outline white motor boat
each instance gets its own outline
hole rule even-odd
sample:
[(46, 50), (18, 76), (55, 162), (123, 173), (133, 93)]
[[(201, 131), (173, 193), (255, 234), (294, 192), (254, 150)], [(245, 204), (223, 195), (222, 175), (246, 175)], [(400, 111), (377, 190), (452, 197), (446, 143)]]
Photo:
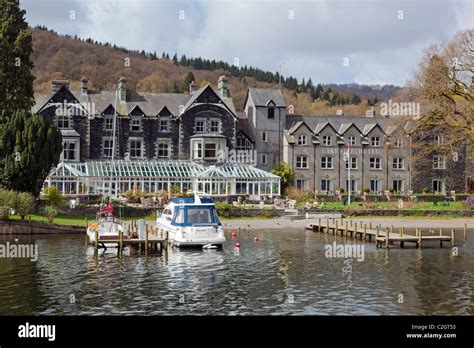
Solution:
[(107, 207), (98, 211), (97, 214), (97, 220), (88, 224), (87, 229), (87, 234), (90, 242), (94, 242), (96, 238), (96, 232), (100, 241), (107, 240), (119, 240), (120, 236), (120, 232), (123, 232), (123, 238), (128, 239), (129, 237), (128, 232), (124, 230), (122, 222), (118, 218), (113, 215), (113, 206), (109, 203)]
[(218, 217), (215, 205), (212, 199), (207, 197), (200, 197), (196, 193), (194, 198), (173, 198), (169, 204), (165, 206), (162, 213), (157, 219), (157, 226), (159, 230), (168, 233), (168, 238), (171, 244), (177, 246), (198, 246), (208, 248), (215, 246), (220, 247), (226, 240), (224, 234), (224, 230)]

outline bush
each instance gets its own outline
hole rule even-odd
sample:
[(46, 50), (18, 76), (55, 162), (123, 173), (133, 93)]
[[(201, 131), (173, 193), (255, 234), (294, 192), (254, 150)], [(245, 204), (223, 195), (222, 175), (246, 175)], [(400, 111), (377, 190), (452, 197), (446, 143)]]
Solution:
[(232, 205), (227, 203), (215, 203), (216, 211), (217, 209), (217, 214), (221, 217), (228, 218), (232, 217), (232, 210), (236, 208)]
[(138, 204), (141, 203), (141, 198), (148, 198), (153, 196), (153, 194), (151, 193), (146, 192), (138, 190), (128, 190), (130, 191), (126, 191), (123, 195), (127, 200), (128, 203)]
[(366, 187), (366, 188), (363, 189), (363, 192), (366, 193), (370, 193), (370, 189)]
[(34, 197), (29, 193), (25, 192), (21, 192), (17, 194), (16, 199), (15, 208), (17, 212), (21, 217), (22, 220), (24, 220), (25, 216), (30, 214), (33, 211), (35, 203)]
[(16, 198), (16, 193), (12, 190), (8, 190), (0, 188), (0, 219), (8, 219), (11, 214), (12, 214), (12, 210), (15, 208)]
[(44, 198), (46, 202), (47, 205), (53, 207), (60, 207), (65, 205), (66, 204), (63, 196), (61, 192), (57, 190), (58, 189), (54, 186), (50, 186), (44, 189)]
[(43, 210), (44, 215), (46, 216), (49, 223), (53, 223), (55, 215), (56, 217), (57, 215), (57, 211), (54, 207), (50, 206), (45, 206)]
[(430, 189), (426, 187), (425, 186), (422, 190), (422, 193), (426, 194), (430, 193)]
[(305, 191), (297, 188), (293, 186), (289, 186), (285, 191), (285, 197), (295, 200), (298, 202), (304, 202), (308, 201), (310, 202), (314, 201), (314, 194), (311, 192)]

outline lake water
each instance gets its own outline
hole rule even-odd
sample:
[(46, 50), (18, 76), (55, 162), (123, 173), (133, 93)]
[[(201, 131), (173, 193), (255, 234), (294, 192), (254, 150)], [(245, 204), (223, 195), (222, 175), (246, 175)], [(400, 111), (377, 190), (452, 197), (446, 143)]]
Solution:
[[(462, 239), (462, 233), (457, 235), (459, 256), (453, 256), (450, 243), (440, 250), (438, 243), (425, 243), (423, 249), (406, 248), (378, 249), (372, 244), (365, 244), (364, 261), (325, 257), (325, 246), (334, 242), (334, 236), (297, 229), (282, 231), (239, 232), (235, 241), (228, 235), (228, 241), (221, 250), (183, 250), (171, 249), (166, 253), (149, 253), (147, 258), (133, 254), (119, 258), (111, 253), (94, 256), (93, 249), (85, 244), (85, 236), (0, 236), (0, 245), (19, 239), (18, 243), (37, 243), (40, 256), (36, 262), (26, 259), (0, 258), (0, 314), (31, 315), (189, 315), (288, 315), (472, 315), (474, 303), (474, 241), (471, 234), (467, 242)], [(234, 254), (235, 242), (242, 244), (239, 255)], [(344, 243), (346, 238), (337, 236), (336, 243)], [(257, 242), (253, 241), (256, 236), (261, 239)]]

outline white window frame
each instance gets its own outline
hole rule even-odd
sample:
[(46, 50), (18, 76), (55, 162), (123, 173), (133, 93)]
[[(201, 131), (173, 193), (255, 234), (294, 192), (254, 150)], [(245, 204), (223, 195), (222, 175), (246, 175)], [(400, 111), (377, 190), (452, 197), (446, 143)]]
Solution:
[(297, 141), (298, 145), (303, 146), (307, 145), (307, 135), (299, 135)]
[[(113, 137), (103, 137), (102, 140), (102, 154), (103, 158), (110, 159), (112, 158), (113, 146)], [(106, 142), (111, 142), (110, 148), (105, 146)], [(106, 149), (109, 149), (110, 151), (110, 155), (107, 155), (106, 153)]]
[(399, 148), (401, 148), (403, 145), (403, 139), (401, 138), (396, 138), (394, 141), (394, 147)]
[[(358, 168), (358, 164), (357, 166), (358, 160), (357, 162), (357, 157), (352, 157), (351, 155), (350, 159), (351, 165), (351, 170), (357, 170)], [(345, 168), (348, 169), (349, 165), (349, 161), (345, 161)]]
[(403, 170), (405, 168), (404, 165), (404, 158), (402, 157), (394, 157), (392, 160), (392, 169), (397, 170)]
[(382, 168), (382, 162), (380, 157), (370, 157), (369, 162), (369, 168), (372, 170), (381, 170)]
[[(212, 118), (208, 120), (208, 132), (210, 133), (217, 134), (221, 133), (221, 123), (220, 119)], [(213, 128), (213, 122), (217, 122), (217, 130), (214, 131), (212, 128)]]
[[(157, 139), (156, 146), (156, 158), (159, 159), (167, 159), (171, 158), (171, 140), (169, 139)], [(163, 144), (167, 145), (167, 149), (161, 151), (167, 151), (167, 156), (163, 156), (159, 154), (160, 150), (160, 145), (164, 145)]]
[(295, 180), (295, 185), (297, 189), (306, 190), (307, 190), (308, 186), (308, 179), (304, 178), (299, 178)]
[[(392, 188), (394, 191), (399, 193), (404, 192), (404, 180), (400, 179), (393, 179), (392, 182)], [(397, 188), (395, 188), (395, 186), (400, 186)], [(397, 183), (396, 185), (394, 184)], [(399, 184), (401, 185), (398, 185)]]
[(322, 138), (322, 145), (325, 146), (332, 146), (332, 136), (330, 135), (323, 135)]
[(358, 185), (358, 181), (355, 179), (346, 179), (345, 182), (345, 188), (346, 192), (349, 192), (349, 184), (351, 187), (351, 192), (357, 192)]
[(321, 169), (334, 169), (334, 161), (332, 156), (322, 156), (321, 159)]
[[(160, 118), (159, 121), (159, 132), (163, 133), (167, 133), (170, 132), (170, 119), (168, 118)], [(164, 122), (166, 126), (163, 129), (163, 122)]]
[[(142, 118), (138, 116), (132, 116), (130, 120), (130, 131), (137, 132), (143, 131), (142, 130)], [(138, 130), (134, 129), (137, 125), (138, 122)]]
[(378, 136), (372, 136), (371, 139), (371, 145), (374, 147), (378, 147), (382, 146), (379, 144), (381, 144), (380, 137)]
[[(195, 127), (194, 132), (198, 134), (201, 134), (206, 132), (206, 119), (200, 118), (196, 118), (195, 120), (194, 129)], [(199, 127), (202, 130), (198, 130), (198, 122), (202, 122), (202, 126)]]
[[(143, 159), (144, 157), (144, 142), (143, 138), (138, 138), (132, 137), (134, 138), (129, 138), (129, 145), (128, 143), (129, 153), (130, 159)], [(136, 148), (132, 149), (132, 142), (140, 142), (140, 156), (134, 156), (132, 155), (132, 151), (137, 151), (137, 149)]]
[[(80, 140), (75, 138), (74, 139), (70, 138), (63, 138), (62, 143), (63, 149), (60, 155), (60, 159), (61, 161), (70, 162), (79, 162), (80, 150)], [(68, 149), (65, 148), (65, 144), (74, 144), (74, 149), (72, 150)], [(65, 151), (67, 151), (69, 155), (73, 150), (74, 157), (73, 159), (69, 158), (69, 156), (65, 157)]]
[(444, 136), (442, 135), (436, 135), (435, 137), (435, 141), (437, 145), (443, 145), (444, 141)]
[(354, 136), (349, 136), (348, 139), (348, 144), (350, 144), (352, 146), (356, 146), (356, 137)]
[[(432, 182), (432, 188), (434, 193), (437, 194), (444, 194), (446, 191), (446, 181), (443, 179), (433, 179)], [(437, 182), (441, 184), (441, 190), (435, 190), (434, 187), (435, 182)]]
[(442, 156), (436, 155), (434, 156), (433, 157), (433, 162), (432, 169), (438, 170), (442, 170), (446, 169), (446, 158)]
[(381, 191), (382, 184), (382, 180), (380, 179), (370, 179), (369, 182), (369, 188), (370, 192), (375, 193), (380, 193)]
[(108, 115), (104, 115), (104, 122), (103, 129), (106, 131), (113, 131), (113, 117), (115, 116)]
[(295, 161), (297, 170), (298, 169), (308, 169), (308, 156), (304, 155), (300, 155), (296, 156), (296, 161)]

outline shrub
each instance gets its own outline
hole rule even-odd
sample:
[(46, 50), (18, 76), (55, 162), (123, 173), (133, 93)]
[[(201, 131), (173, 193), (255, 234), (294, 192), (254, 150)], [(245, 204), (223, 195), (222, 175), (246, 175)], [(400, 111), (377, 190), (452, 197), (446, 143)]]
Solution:
[(50, 206), (45, 206), (43, 210), (44, 215), (46, 216), (49, 223), (53, 223), (54, 219), (58, 212), (57, 211), (54, 207)]
[(50, 186), (44, 189), (44, 197), (47, 205), (53, 207), (60, 207), (65, 205), (66, 204), (63, 196), (61, 192), (57, 190), (58, 189), (54, 186)]
[(345, 192), (344, 188), (340, 187), (339, 186), (338, 190), (341, 194)]
[(16, 194), (13, 190), (8, 190), (0, 188), (0, 219), (8, 219), (11, 214), (13, 209), (15, 208)]
[(288, 198), (296, 200), (298, 202), (304, 202), (308, 201), (310, 202), (314, 200), (314, 194), (311, 192), (305, 191), (292, 186), (289, 186), (285, 191), (285, 196)]
[(279, 176), (280, 177), (280, 181), (281, 191), (283, 192), (289, 187), (293, 184), (296, 178), (296, 173), (287, 163), (282, 161), (283, 162), (279, 162), (272, 170), (271, 173)]
[(24, 220), (25, 216), (30, 214), (33, 211), (35, 203), (34, 197), (29, 193), (25, 192), (21, 192), (17, 194), (15, 207), (17, 212), (21, 217), (22, 220)]
[(366, 187), (366, 188), (363, 189), (363, 192), (366, 193), (370, 193), (370, 189)]
[(426, 194), (430, 193), (430, 189), (426, 187), (425, 186), (422, 190), (422, 193)]

